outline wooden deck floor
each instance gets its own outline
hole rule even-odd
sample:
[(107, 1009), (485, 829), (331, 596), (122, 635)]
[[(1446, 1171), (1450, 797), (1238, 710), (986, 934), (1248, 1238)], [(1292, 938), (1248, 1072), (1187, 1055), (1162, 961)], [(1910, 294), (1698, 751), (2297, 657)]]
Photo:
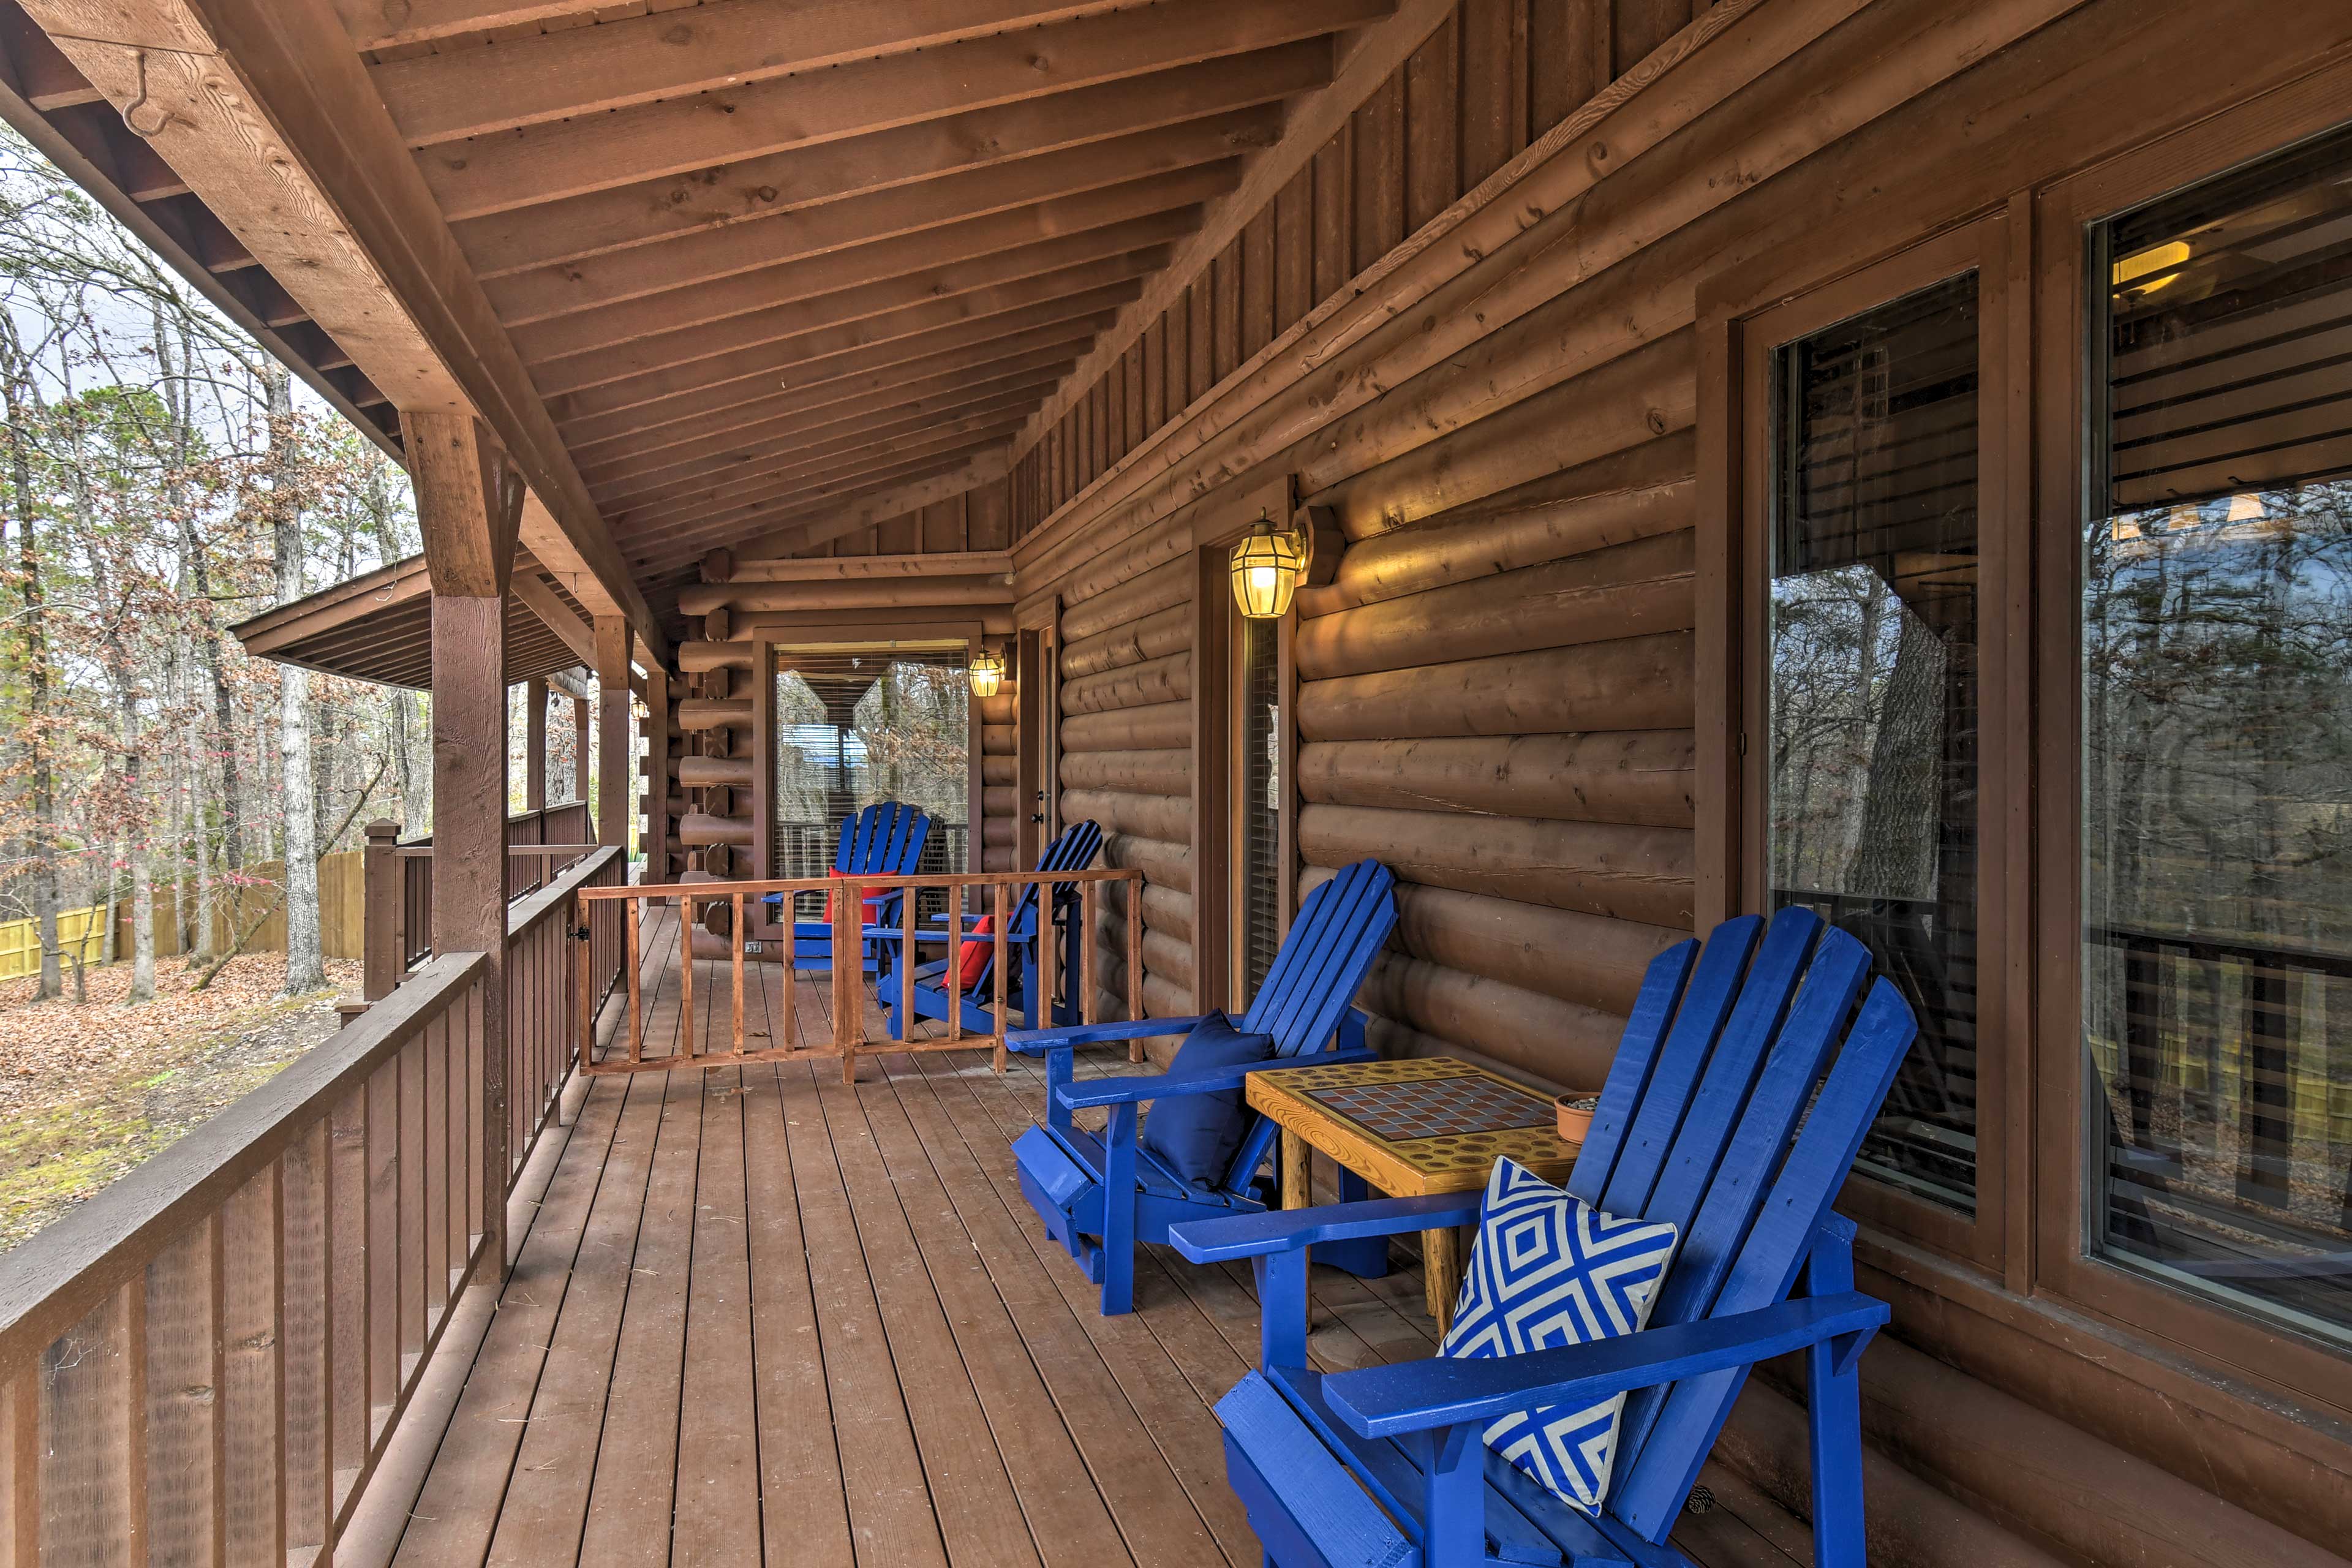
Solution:
[[(1042, 1074), (1019, 1063), (999, 1079), (983, 1052), (879, 1058), (845, 1087), (836, 1063), (772, 1063), (592, 1079), (554, 1170), (398, 1546), (400, 1564), (874, 1565), (1245, 1565), (1262, 1558), (1227, 1486), (1213, 1403), (1244, 1373), (1256, 1345), (1256, 1314), (1244, 1269), (1197, 1268), (1157, 1248), (1139, 1269), (1137, 1313), (1106, 1320), (1069, 1258), (1046, 1241), (1016, 1186), (1008, 1142), (1042, 1112)], [(1318, 1269), (1314, 1353), (1330, 1368), (1431, 1353), (1420, 1276), (1406, 1265), (1379, 1282)], [(1676, 1541), (1706, 1568), (1785, 1568), (1811, 1558), (1795, 1521), (1716, 1466), (1706, 1479), (1724, 1506), (1686, 1521)], [(706, 965), (696, 1000), (712, 1026), (729, 1023), (725, 968)], [(676, 983), (674, 936), (646, 952), (648, 995)], [(828, 1038), (822, 984), (794, 986), (809, 1038)], [(1104, 1051), (1082, 1071), (1128, 1071), (1123, 1052)]]

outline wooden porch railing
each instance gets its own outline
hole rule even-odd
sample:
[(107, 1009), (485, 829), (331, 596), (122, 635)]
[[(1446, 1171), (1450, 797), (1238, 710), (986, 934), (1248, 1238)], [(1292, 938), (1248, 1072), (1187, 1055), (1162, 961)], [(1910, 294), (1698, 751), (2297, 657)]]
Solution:
[(19, 1248), (0, 1277), (0, 1540), (13, 1563), (284, 1563), (324, 1557), (383, 1451), (458, 1294), (484, 1255), (485, 1215), (507, 1198), (501, 1173), (486, 1168), (481, 1073), (481, 953), (437, 958), (396, 993), (271, 1080)]
[[(757, 1061), (840, 1058), (845, 1082), (853, 1080), (861, 1056), (992, 1047), (998, 1070), (1005, 1067), (1009, 972), (1014, 954), (1006, 927), (1024, 888), (1076, 885), (1083, 975), (1073, 976), (1083, 1022), (1096, 1023), (1099, 944), (1093, 940), (1102, 888), (1112, 883), (1126, 886), (1127, 1004), (1131, 1016), (1141, 1016), (1141, 871), (1099, 868), (1075, 872), (968, 873), (730, 881), (583, 888), (578, 895), (585, 908), (611, 901), (623, 912), (623, 963), (628, 1005), (620, 1033), (600, 1059), (584, 1027), (576, 1047), (583, 1071), (593, 1074), (728, 1066)], [(865, 976), (857, 957), (869, 935), (887, 931), (903, 956), (882, 986), (910, 986), (921, 949), (945, 950), (951, 965), (944, 984), (953, 989), (952, 964), (964, 941), (992, 942), (992, 1030), (983, 1035), (966, 1031), (958, 1007), (950, 1006), (944, 1035), (902, 1040), (868, 1038)], [(831, 1039), (815, 1043), (797, 1038), (794, 922), (784, 918), (777, 957), (759, 959), (782, 970), (782, 1042), (751, 1049), (745, 1015), (749, 907), (770, 893), (785, 894), (787, 915), (796, 894), (835, 893), (829, 941)], [(642, 913), (648, 903), (681, 906), (678, 1048), (658, 1054), (646, 1052)], [(731, 1028), (719, 1042), (698, 1042), (694, 1017), (697, 963), (725, 963), (730, 975)], [(1049, 1000), (1058, 990), (1060, 955), (1051, 925), (1053, 890), (1039, 889), (1039, 991)], [(727, 906), (726, 954), (697, 960), (692, 938), (702, 910)], [(950, 910), (991, 915), (992, 933), (969, 936), (958, 920), (940, 926), (918, 924), (927, 892)], [(862, 925), (866, 898), (903, 889), (901, 923), (892, 929)]]
[[(387, 840), (397, 834), (388, 824), (372, 824), (367, 831), (369, 850), (364, 893), (369, 971), (366, 994), (371, 1001), (383, 994), (404, 972), (431, 955), (432, 837), (394, 844)], [(550, 884), (560, 871), (596, 848), (585, 802), (572, 802), (512, 816), (508, 820), (508, 899), (519, 900)]]
[(7, 1257), (0, 1285), (0, 1563), (272, 1563), (326, 1561), (367, 1483), (461, 1292), (484, 1262), (489, 1216), (502, 1215), (516, 1174), (555, 1112), (575, 1033), (608, 991), (621, 947), (618, 909), (578, 898), (626, 875), (623, 850), (596, 847), (548, 887), (510, 907), (508, 941), (505, 1136), (487, 1137), (481, 953), (436, 956), (331, 1039)]

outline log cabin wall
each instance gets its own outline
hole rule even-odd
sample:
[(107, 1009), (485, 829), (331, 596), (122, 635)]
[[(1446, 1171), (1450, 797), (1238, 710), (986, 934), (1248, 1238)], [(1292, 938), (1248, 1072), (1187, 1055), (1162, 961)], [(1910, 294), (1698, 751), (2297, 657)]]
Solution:
[[(1111, 861), (1146, 871), (1148, 1011), (1192, 1011), (1194, 553), (1277, 475), (1337, 513), (1350, 544), (1335, 584), (1301, 593), (1294, 635), (1299, 888), (1358, 855), (1381, 857), (1402, 879), (1401, 931), (1364, 995), (1386, 1049), (1466, 1054), (1549, 1082), (1597, 1082), (1643, 965), (1661, 945), (1737, 908), (1725, 795), (1737, 693), (1700, 689), (1727, 635), (1723, 531), (1704, 527), (1705, 477), (1738, 432), (1704, 424), (1700, 290), (1740, 271), (1747, 297), (1812, 286), (2021, 198), (2019, 194), (2303, 77), (2352, 49), (2344, 17), (2285, 52), (2262, 4), (2106, 0), (1736, 0), (1712, 7), (1466, 3), (1123, 352), (1015, 453), (1009, 487), (1021, 595), (1060, 603), (1063, 816), (1103, 822)], [(1864, 1285), (1895, 1302), (1897, 1328), (1866, 1359), (1874, 1563), (2331, 1563), (2352, 1530), (2352, 1429), (2334, 1405), (2297, 1399), (1895, 1235), (1865, 1233)], [(1769, 1377), (1750, 1389), (1722, 1452), (1799, 1514), (1806, 1508), (1798, 1380)]]

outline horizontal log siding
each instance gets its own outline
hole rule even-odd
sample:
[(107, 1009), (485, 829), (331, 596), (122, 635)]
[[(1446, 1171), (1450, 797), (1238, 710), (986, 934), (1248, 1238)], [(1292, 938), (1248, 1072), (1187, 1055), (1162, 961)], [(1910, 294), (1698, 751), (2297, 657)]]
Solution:
[[(1021, 592), (1063, 597), (1066, 677), (1087, 679), (1176, 655), (1188, 623), (1139, 580), (1180, 581), (1192, 548), (1277, 475), (1336, 512), (1350, 544), (1335, 581), (1298, 595), (1300, 889), (1358, 854), (1379, 855), (1402, 876), (1400, 929), (1363, 994), (1382, 1051), (1449, 1054), (1559, 1082), (1596, 1080), (1643, 963), (1693, 919), (1693, 651), (1699, 283), (1745, 268), (1759, 289), (1879, 256), (2314, 65), (2267, 42), (2252, 0), (1769, 0), (1764, 5), (1465, 5), (1452, 27), (1387, 86), (1034, 448), (1016, 453), (1011, 489)], [(2066, 1403), (2103, 1365), (2096, 1336), (2000, 1328), (1960, 1289), (1897, 1289), (1897, 1332), (1937, 1353), (1968, 1352), (2026, 1407), (2063, 1414), (2024, 1460), (2000, 1431), (1985, 1382), (1927, 1407), (1968, 1411), (1966, 1429), (1916, 1415), (1921, 1357), (1875, 1349), (1866, 1363), (1873, 1562), (1925, 1566), (2281, 1560), (2342, 1535), (2352, 1490), (2294, 1413), (2214, 1393), (2191, 1434), (2174, 1402), (2126, 1370), (2152, 1353), (2137, 1343), (2093, 1399)], [(1190, 745), (1190, 704), (1177, 699), (1066, 717), (1069, 751), (1130, 754), (1082, 766), (1085, 795), (1181, 833), (1173, 772), (1144, 756)], [(1428, 216), (1444, 148), (1468, 174), (1473, 121), (1494, 148), (1571, 112), (1600, 79), (1641, 63), (1513, 180), (1380, 257)], [(1763, 1382), (1737, 1410), (1718, 1455), (1800, 1515), (1808, 1508), (1798, 1412)], [(1113, 832), (1111, 863), (1146, 868), (1148, 940), (1174, 969), (1192, 917), (1188, 845), (1154, 828)], [(2074, 1485), (2064, 1458), (2086, 1427), (2119, 1452)], [(2035, 1304), (1969, 1282), (2021, 1321)], [(1146, 977), (1154, 1011), (1176, 1003), (1170, 975)], [(2195, 88), (2149, 98), (2154, 79)]]

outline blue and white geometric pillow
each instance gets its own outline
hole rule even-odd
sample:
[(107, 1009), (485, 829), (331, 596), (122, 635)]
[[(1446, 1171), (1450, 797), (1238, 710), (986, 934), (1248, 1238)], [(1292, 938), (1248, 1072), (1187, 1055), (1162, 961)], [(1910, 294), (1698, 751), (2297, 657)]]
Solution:
[[(1497, 1159), (1483, 1197), (1479, 1232), (1442, 1355), (1458, 1358), (1500, 1357), (1636, 1332), (1643, 1327), (1679, 1237), (1674, 1225), (1612, 1218), (1507, 1159)], [(1623, 1394), (1583, 1409), (1547, 1406), (1502, 1417), (1485, 1428), (1484, 1441), (1510, 1463), (1574, 1508), (1596, 1515), (1609, 1486)]]

